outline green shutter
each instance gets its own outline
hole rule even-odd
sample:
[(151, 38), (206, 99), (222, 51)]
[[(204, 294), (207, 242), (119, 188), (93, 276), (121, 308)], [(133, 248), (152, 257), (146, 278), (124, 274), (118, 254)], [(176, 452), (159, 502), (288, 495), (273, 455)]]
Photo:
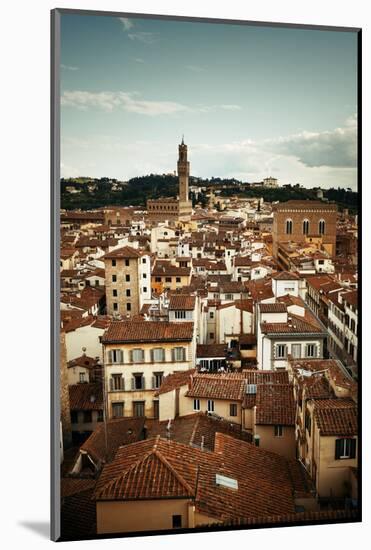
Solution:
[(350, 446), (350, 458), (355, 458), (356, 456), (356, 441), (358, 441), (354, 438), (355, 439), (351, 439)]

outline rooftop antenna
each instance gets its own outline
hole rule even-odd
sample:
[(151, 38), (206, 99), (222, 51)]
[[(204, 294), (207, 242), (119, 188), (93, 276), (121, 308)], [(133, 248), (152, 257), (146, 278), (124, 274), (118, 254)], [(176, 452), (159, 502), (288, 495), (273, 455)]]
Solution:
[(184, 145), (184, 134), (182, 134), (182, 140), (181, 144)]

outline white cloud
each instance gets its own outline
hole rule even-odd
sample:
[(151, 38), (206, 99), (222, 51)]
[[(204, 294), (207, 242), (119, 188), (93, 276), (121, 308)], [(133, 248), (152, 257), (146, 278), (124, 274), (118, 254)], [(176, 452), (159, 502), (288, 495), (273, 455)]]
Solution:
[(74, 71), (80, 70), (79, 69), (79, 68), (75, 66), (72, 66), (61, 64), (61, 68), (65, 70)]
[(142, 64), (146, 62), (141, 58), (134, 58), (134, 61), (138, 63), (141, 63)]
[(304, 131), (287, 137), (283, 137), (273, 140), (267, 140), (263, 145), (269, 150), (285, 155), (295, 157), (306, 166), (311, 167), (331, 166), (334, 167), (355, 167), (357, 163), (357, 120), (355, 115), (346, 120), (344, 126), (336, 128), (332, 130), (319, 132), (310, 132)]
[(191, 71), (196, 73), (200, 73), (205, 71), (205, 69), (199, 66), (195, 65), (186, 65), (186, 67), (185, 68)]
[(134, 25), (134, 24), (131, 19), (122, 17), (119, 18), (119, 19), (123, 25), (124, 29), (122, 30), (126, 31), (130, 30)]
[(62, 106), (74, 107), (84, 111), (90, 108), (98, 108), (111, 113), (115, 108), (120, 108), (128, 112), (151, 116), (162, 115), (168, 115), (187, 112), (190, 113), (206, 113), (211, 111), (224, 110), (238, 110), (241, 108), (237, 105), (229, 105), (225, 104), (208, 106), (200, 105), (193, 107), (176, 102), (170, 101), (155, 101), (142, 99), (137, 92), (111, 92), (107, 91), (94, 93), (85, 91), (76, 90), (63, 92), (61, 100)]

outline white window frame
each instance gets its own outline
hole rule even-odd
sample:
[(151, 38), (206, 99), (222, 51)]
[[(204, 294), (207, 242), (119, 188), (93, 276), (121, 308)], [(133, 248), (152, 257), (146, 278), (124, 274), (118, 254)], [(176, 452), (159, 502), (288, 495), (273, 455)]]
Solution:
[(274, 437), (283, 437), (283, 425), (275, 425), (274, 428)]
[[(275, 348), (276, 354), (276, 359), (286, 359), (287, 357), (287, 344), (276, 344), (276, 350)], [(283, 355), (280, 354), (278, 350), (282, 348), (283, 348)]]
[[(305, 350), (306, 358), (316, 358), (317, 356), (317, 348), (316, 344), (312, 343), (307, 343), (306, 346)], [(311, 353), (310, 355), (309, 350), (313, 350), (313, 354)]]
[[(341, 439), (342, 445), (342, 452), (339, 456), (340, 459), (349, 459), (351, 454), (351, 439), (349, 438), (343, 438)], [(347, 446), (348, 448), (348, 453), (347, 450)]]
[(200, 403), (200, 399), (195, 398), (193, 401), (193, 410), (196, 411), (200, 411), (201, 409)]

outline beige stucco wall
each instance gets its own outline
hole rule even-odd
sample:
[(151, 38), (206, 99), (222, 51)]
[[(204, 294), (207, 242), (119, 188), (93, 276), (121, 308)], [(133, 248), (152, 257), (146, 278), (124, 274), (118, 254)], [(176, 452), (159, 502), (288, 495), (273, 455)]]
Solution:
[(353, 459), (341, 459), (335, 460), (335, 443), (336, 437), (323, 436), (319, 438), (319, 456), (316, 456), (317, 472), (317, 488), (318, 494), (322, 497), (330, 496), (339, 497), (344, 497), (351, 490), (350, 467), (357, 467), (357, 457)]
[(189, 522), (188, 517), (190, 500), (186, 499), (161, 499), (156, 500), (141, 500), (105, 502), (97, 502), (96, 506), (97, 516), (97, 534), (137, 531), (159, 530), (172, 529), (172, 515), (182, 515), (182, 527), (188, 527)]
[(275, 437), (274, 432), (274, 425), (255, 425), (254, 434), (258, 434), (260, 437), (260, 448), (274, 452), (288, 458), (295, 458), (296, 452), (295, 430), (294, 426), (283, 426), (283, 433), (282, 437)]
[[(242, 422), (241, 403), (231, 400), (214, 399), (214, 413), (233, 423), (241, 424)], [(181, 395), (180, 402), (180, 416), (182, 416), (195, 413), (196, 412), (193, 407), (195, 397), (184, 397), (183, 400)], [(207, 411), (207, 398), (199, 398), (200, 404), (200, 410), (203, 412)], [(237, 404), (237, 416), (230, 416), (230, 404)], [(188, 389), (186, 387), (186, 392)]]
[(163, 421), (175, 418), (175, 398), (176, 394), (175, 390), (173, 390), (168, 392), (160, 394), (159, 397), (159, 421)]

